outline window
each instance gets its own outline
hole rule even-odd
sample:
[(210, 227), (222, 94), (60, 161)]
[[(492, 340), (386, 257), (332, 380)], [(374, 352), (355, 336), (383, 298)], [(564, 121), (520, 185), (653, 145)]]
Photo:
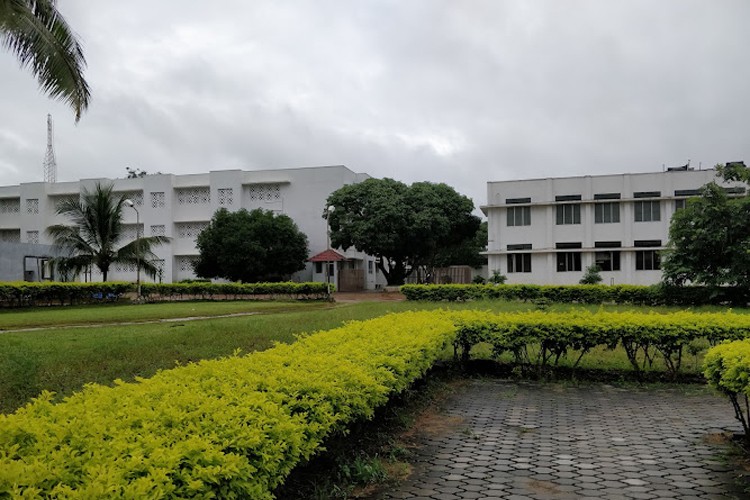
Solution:
[(619, 249), (622, 246), (621, 241), (595, 241), (594, 246), (597, 250), (594, 256), (595, 264), (600, 267), (602, 271), (620, 271), (620, 253)]
[(557, 271), (560, 272), (577, 271), (581, 271), (582, 268), (581, 263), (581, 252), (561, 252), (557, 254)]
[(510, 273), (531, 273), (531, 253), (516, 253), (514, 254), (507, 254), (507, 272)]
[(520, 207), (507, 207), (507, 226), (526, 226), (530, 225), (530, 206), (522, 206)]
[(636, 270), (660, 270), (660, 256), (658, 250), (642, 250), (640, 251), (636, 251)]
[(370, 260), (368, 262), (368, 274), (373, 274), (374, 272), (374, 262)]
[(608, 203), (595, 203), (595, 223), (620, 223), (620, 206), (619, 202), (612, 202)]
[(563, 204), (556, 207), (557, 210), (556, 225), (581, 224), (580, 204)]
[(677, 211), (685, 208), (686, 206), (686, 199), (676, 199), (675, 202), (675, 212), (677, 212)]
[(320, 274), (324, 273), (323, 272), (323, 263), (321, 262), (315, 262), (315, 273)]
[(636, 251), (636, 270), (660, 270), (660, 257), (659, 250), (653, 249), (653, 247), (660, 247), (662, 244), (661, 240), (634, 240), (634, 246), (638, 248), (646, 248), (651, 247), (651, 249), (645, 250), (640, 250)]
[(620, 271), (620, 251), (596, 251), (595, 254), (595, 264), (603, 271)]
[(635, 214), (635, 222), (639, 222), (660, 221), (660, 202), (657, 200), (651, 200), (649, 201), (638, 201), (634, 202)]

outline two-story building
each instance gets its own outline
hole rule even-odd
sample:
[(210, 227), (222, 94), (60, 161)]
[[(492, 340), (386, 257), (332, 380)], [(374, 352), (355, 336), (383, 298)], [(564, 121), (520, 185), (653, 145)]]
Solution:
[(701, 187), (714, 180), (735, 194), (744, 193), (745, 189), (740, 183), (721, 183), (714, 169), (698, 170), (681, 167), (661, 172), (587, 176), (489, 182), (487, 204), (481, 208), (488, 218), (488, 267), (490, 271), (498, 270), (508, 278), (507, 283), (552, 284), (577, 284), (590, 264), (598, 264), (605, 284), (653, 284), (661, 281), (660, 252), (668, 244), (669, 224), (674, 212), (685, 206), (687, 199), (698, 194)]

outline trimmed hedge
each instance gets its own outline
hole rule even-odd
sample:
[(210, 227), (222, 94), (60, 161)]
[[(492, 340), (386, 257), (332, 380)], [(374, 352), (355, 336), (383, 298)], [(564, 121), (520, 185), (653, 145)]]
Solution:
[(49, 305), (67, 305), (93, 303), (119, 300), (125, 293), (134, 292), (136, 288), (134, 284), (125, 282), (87, 283), (73, 282), (2, 282), (0, 286), (0, 307), (23, 307)]
[(0, 416), (0, 497), (131, 498), (184, 497), (268, 499), (294, 466), (320, 450), (323, 439), (355, 420), (372, 418), (375, 408), (425, 374), (455, 337), (455, 326), (449, 314), (441, 312), (410, 312), (381, 317), (305, 337), (291, 345), (280, 345), (261, 353), (202, 362), (160, 372), (152, 378), (108, 387), (93, 384), (59, 404), (51, 404), (49, 392), (13, 414)]
[[(148, 301), (167, 301), (191, 299), (214, 300), (232, 300), (252, 298), (272, 299), (317, 300), (327, 298), (326, 283), (312, 282), (299, 283), (295, 282), (265, 283), (225, 283), (192, 282), (165, 284), (142, 283), (142, 296)], [(127, 282), (86, 283), (74, 282), (0, 282), (0, 307), (23, 307), (61, 305), (88, 304), (119, 300), (127, 293), (136, 292), (136, 284)]]
[(487, 299), (520, 300), (527, 301), (540, 299), (563, 303), (582, 303), (593, 304), (606, 303), (648, 305), (689, 305), (724, 304), (747, 305), (748, 300), (747, 290), (729, 287), (717, 289), (704, 287), (673, 287), (661, 285), (644, 286), (632, 285), (527, 285), (520, 284), (504, 285), (489, 285), (451, 285), (403, 285), (400, 290), (408, 300), (423, 301), (461, 301)]
[(327, 298), (327, 287), (325, 282), (307, 282), (301, 283), (293, 282), (253, 283), (215, 283), (194, 281), (181, 283), (160, 284), (146, 283), (142, 284), (142, 295), (148, 301), (166, 300), (167, 301), (199, 298), (203, 300), (233, 300), (251, 297), (276, 299), (287, 298), (296, 300), (307, 299), (322, 299)]
[[(635, 372), (639, 373), (646, 367), (639, 365), (639, 356), (646, 362), (652, 362), (656, 352), (662, 357), (668, 372), (674, 376), (679, 372), (685, 348), (695, 341), (701, 339), (714, 343), (727, 339), (739, 339), (750, 337), (750, 315), (730, 313), (696, 313), (685, 311), (667, 314), (627, 312), (590, 312), (584, 310), (561, 313), (535, 311), (523, 313), (501, 314), (482, 312), (467, 313), (458, 322), (458, 333), (455, 344), (463, 359), (468, 359), (471, 348), (478, 343), (485, 342), (491, 345), (496, 356), (508, 351), (514, 354), (516, 363), (522, 366), (532, 365), (542, 369), (556, 362), (570, 350), (580, 351), (578, 361), (593, 348), (599, 346), (614, 348), (618, 345), (623, 347)], [(533, 359), (530, 354), (529, 347), (539, 345), (539, 350)]]
[[(426, 373), (451, 343), (467, 357), (472, 345), (488, 341), (497, 353), (511, 350), (523, 364), (529, 362), (527, 346), (542, 345), (536, 364), (547, 363), (570, 348), (584, 352), (596, 345), (623, 345), (635, 350), (653, 347), (674, 360), (678, 350), (697, 337), (712, 340), (750, 336), (750, 315), (681, 313), (661, 314), (587, 312), (498, 314), (475, 311), (425, 311), (394, 314), (303, 337), (291, 345), (279, 345), (265, 352), (202, 362), (159, 372), (156, 376), (133, 383), (116, 382), (114, 388), (93, 384), (59, 404), (52, 404), (47, 392), (13, 414), (0, 416), (0, 497), (39, 498), (106, 498), (205, 497), (269, 499), (293, 468), (319, 451), (325, 439), (357, 420), (372, 418), (375, 409)], [(743, 347), (743, 370), (732, 376), (745, 384), (731, 386), (732, 391), (747, 386), (750, 347)]]
[(738, 340), (740, 341), (727, 342), (714, 347), (709, 350), (704, 359), (704, 375), (711, 385), (729, 397), (735, 412), (735, 416), (742, 424), (746, 440), (750, 442), (750, 403), (748, 399), (750, 395), (750, 340)]

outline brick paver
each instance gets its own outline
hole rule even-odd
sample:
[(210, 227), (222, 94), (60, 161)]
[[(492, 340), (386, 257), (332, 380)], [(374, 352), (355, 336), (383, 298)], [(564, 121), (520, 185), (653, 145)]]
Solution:
[(732, 468), (718, 456), (724, 448), (710, 437), (725, 431), (737, 432), (741, 430), (734, 418), (728, 401), (704, 391), (677, 387), (640, 389), (636, 388), (623, 389), (601, 384), (578, 386), (486, 380), (472, 380), (444, 403), (444, 417), (454, 423), (452, 430), (432, 434), (426, 431), (420, 433), (414, 474), (398, 488), (383, 494), (378, 498), (419, 499), (571, 499), (584, 498), (617, 499), (697, 498), (706, 499), (741, 498), (733, 479)]

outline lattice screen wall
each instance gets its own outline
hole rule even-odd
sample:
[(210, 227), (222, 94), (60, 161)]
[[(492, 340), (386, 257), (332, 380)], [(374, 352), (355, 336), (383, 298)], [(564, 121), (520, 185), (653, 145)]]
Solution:
[(118, 192), (114, 193), (117, 197), (124, 195), (126, 199), (130, 199), (136, 207), (142, 207), (144, 199), (143, 191), (127, 191), (125, 192)]
[(34, 215), (39, 214), (39, 199), (26, 199), (26, 212), (27, 214)]
[(156, 209), (160, 209), (165, 207), (165, 192), (151, 192), (151, 204), (152, 208)]
[(111, 269), (116, 272), (130, 272), (134, 273), (137, 272), (136, 264), (130, 263), (114, 263)]
[(144, 225), (141, 223), (139, 228), (136, 224), (124, 224), (120, 241), (123, 243), (127, 243), (133, 241), (139, 236), (144, 236)]
[(218, 200), (219, 206), (229, 206), (233, 205), (233, 188), (218, 188)]
[(73, 201), (77, 202), (80, 199), (78, 195), (64, 195), (62, 196), (57, 196), (51, 197), (52, 204), (56, 213), (59, 210), (63, 204)]
[(193, 263), (197, 260), (198, 256), (186, 256), (176, 256), (175, 259), (176, 269), (181, 273), (193, 273)]
[(188, 222), (184, 223), (179, 223), (175, 224), (177, 238), (182, 239), (194, 239), (210, 224), (207, 222)]
[(151, 236), (165, 236), (166, 234), (166, 226), (164, 225), (152, 225), (150, 226)]
[(27, 231), (26, 233), (27, 237), (27, 241), (28, 243), (37, 244), (39, 243), (39, 231), (33, 230), (35, 231)]
[(281, 201), (281, 189), (280, 184), (250, 184), (245, 187), (246, 191), (247, 199), (252, 202), (257, 202), (261, 201), (268, 202)]
[(20, 243), (20, 239), (21, 233), (20, 229), (5, 229), (0, 231), (0, 242)]
[(20, 199), (16, 198), (7, 198), (5, 199), (0, 199), (0, 214), (20, 214)]
[(180, 188), (176, 189), (177, 199), (177, 205), (204, 205), (210, 203), (210, 188), (206, 186), (202, 187)]

